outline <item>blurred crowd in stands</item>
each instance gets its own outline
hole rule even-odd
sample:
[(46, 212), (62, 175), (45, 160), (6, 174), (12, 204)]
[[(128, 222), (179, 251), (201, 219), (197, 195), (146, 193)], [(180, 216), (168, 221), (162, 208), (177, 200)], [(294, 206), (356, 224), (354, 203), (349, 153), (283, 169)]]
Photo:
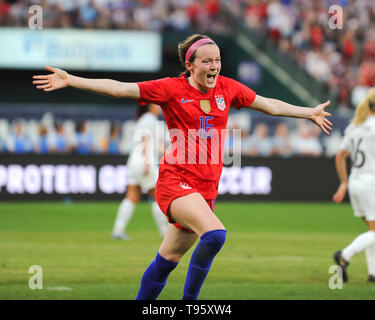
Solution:
[[(375, 84), (375, 0), (226, 0), (237, 15), (253, 30), (261, 34), (277, 46), (282, 55), (292, 59), (311, 76), (323, 83), (331, 90), (336, 92), (339, 98), (339, 112), (349, 115), (364, 97), (368, 89)], [(220, 0), (76, 0), (72, 1), (58, 0), (0, 0), (0, 26), (25, 27), (29, 16), (28, 10), (30, 6), (37, 4), (43, 7), (43, 28), (124, 29), (166, 31), (170, 30), (218, 34), (228, 34), (232, 30), (221, 10), (225, 7), (220, 5)], [(97, 153), (102, 154), (127, 154), (132, 146), (130, 142), (132, 121), (115, 123), (108, 120), (91, 120), (79, 122), (72, 120), (57, 121), (47, 116), (40, 120), (12, 120), (0, 119), (0, 152), (19, 153), (66, 153), (73, 152), (81, 154)], [(231, 129), (241, 128), (241, 153), (252, 156), (332, 156), (336, 152), (341, 136), (340, 132), (336, 130), (326, 138), (315, 128), (305, 121), (283, 122), (272, 125), (266, 122), (260, 121), (245, 125), (233, 119), (228, 122)], [(342, 7), (343, 29), (330, 28), (329, 22), (332, 16), (341, 13), (336, 11), (330, 13), (329, 9), (333, 4)], [(236, 147), (234, 139), (229, 133), (226, 142), (227, 150)], [(333, 19), (334, 24), (339, 22)]]
[[(242, 18), (250, 28), (265, 35), (269, 40), (274, 42), (282, 53), (293, 59), (300, 67), (337, 94), (339, 101), (339, 111), (350, 114), (363, 98), (368, 88), (375, 85), (375, 0), (226, 0), (237, 15)], [(31, 5), (37, 4), (43, 7), (43, 28), (84, 28), (145, 30), (166, 31), (170, 30), (220, 34), (228, 34), (232, 28), (221, 11), (220, 0), (77, 0), (73, 1), (57, 0), (0, 0), (0, 26), (27, 26), (28, 10)], [(333, 5), (339, 5), (342, 9), (342, 29), (332, 29), (328, 23), (334, 15), (339, 18), (340, 12), (328, 10)], [(335, 17), (331, 22), (338, 27), (339, 22)]]
[[(276, 44), (279, 50), (296, 61), (298, 65), (319, 81), (325, 84), (338, 95), (340, 112), (351, 112), (364, 97), (368, 88), (375, 85), (375, 0), (369, 0), (233, 0), (229, 0), (232, 8), (238, 15), (243, 17), (249, 27), (261, 33)], [(342, 29), (338, 29), (340, 22), (340, 11), (329, 9), (333, 4), (342, 7)]]
[(41, 120), (31, 119), (27, 120), (20, 118), (9, 121), (6, 118), (0, 119), (0, 149), (3, 153), (28, 154), (32, 153), (39, 154), (57, 154), (72, 153), (85, 155), (90, 154), (128, 154), (131, 147), (130, 142), (132, 135), (131, 131), (132, 121), (128, 121), (124, 123), (118, 122), (112, 122), (108, 120), (85, 120), (77, 122), (70, 119), (64, 120), (55, 120), (52, 114), (46, 113)]
[(165, 31), (172, 30), (183, 31), (198, 30), (203, 33), (227, 33), (228, 25), (224, 19), (219, 13), (220, 9), (219, 0), (76, 0), (72, 1), (58, 0), (0, 0), (0, 25), (7, 26), (27, 26), (28, 10), (31, 5), (37, 4), (43, 8), (43, 28), (50, 28), (123, 29), (144, 30)]
[[(134, 121), (130, 120), (115, 122), (103, 119), (97, 120), (73, 121), (72, 119), (56, 120), (51, 113), (47, 113), (40, 119), (24, 119), (18, 118), (11, 121), (4, 118), (0, 118), (0, 153), (6, 154), (80, 154), (84, 155), (95, 154), (128, 155), (133, 145), (132, 139), (133, 135)], [(266, 116), (253, 122), (249, 112), (237, 112), (229, 117), (225, 145), (225, 151), (230, 154), (239, 152), (243, 155), (257, 157), (290, 157), (294, 156), (309, 157), (332, 157), (337, 152), (337, 148), (342, 137), (338, 129), (329, 136), (322, 135), (319, 128), (304, 120), (291, 119), (268, 123)], [(169, 143), (169, 137), (164, 122), (160, 121), (159, 134), (164, 135), (159, 141), (159, 150), (165, 149)], [(236, 135), (234, 129), (238, 130)]]

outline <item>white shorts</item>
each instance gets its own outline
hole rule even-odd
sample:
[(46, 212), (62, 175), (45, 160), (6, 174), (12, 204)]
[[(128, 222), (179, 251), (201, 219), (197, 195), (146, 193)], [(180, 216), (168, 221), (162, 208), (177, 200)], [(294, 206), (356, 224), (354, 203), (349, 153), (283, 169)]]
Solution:
[(375, 221), (375, 176), (361, 176), (357, 177), (349, 178), (349, 182), (348, 186), (349, 192), (349, 196), (352, 207), (353, 207), (354, 215), (358, 217), (364, 217), (368, 221)]
[(145, 170), (145, 166), (142, 162), (141, 164), (128, 164), (127, 169), (128, 167), (128, 185), (136, 185), (140, 186), (143, 192), (147, 192), (155, 187), (157, 181), (158, 175), (158, 171), (155, 165), (150, 165), (150, 169), (148, 175), (144, 175)]

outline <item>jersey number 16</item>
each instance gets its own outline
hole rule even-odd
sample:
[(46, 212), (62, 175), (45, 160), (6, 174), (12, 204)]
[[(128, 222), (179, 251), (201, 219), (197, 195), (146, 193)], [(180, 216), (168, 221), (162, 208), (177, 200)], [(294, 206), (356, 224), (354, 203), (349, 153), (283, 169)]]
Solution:
[(362, 167), (364, 164), (366, 159), (364, 151), (360, 150), (360, 145), (362, 141), (361, 137), (356, 144), (353, 138), (351, 141), (353, 147), (354, 153), (352, 157), (352, 166), (358, 168)]
[(199, 134), (200, 138), (210, 138), (212, 135), (213, 125), (212, 121), (211, 123), (208, 122), (213, 120), (213, 116), (201, 116), (199, 117), (200, 121), (200, 130)]

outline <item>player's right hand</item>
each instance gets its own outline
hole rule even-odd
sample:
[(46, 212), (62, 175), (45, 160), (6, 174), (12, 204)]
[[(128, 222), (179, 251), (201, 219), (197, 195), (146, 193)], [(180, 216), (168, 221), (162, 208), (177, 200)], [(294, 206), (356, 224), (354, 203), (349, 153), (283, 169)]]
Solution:
[(46, 75), (34, 75), (33, 78), (33, 84), (37, 86), (35, 87), (38, 89), (42, 89), (47, 92), (63, 88), (69, 86), (68, 77), (69, 76), (67, 72), (61, 69), (48, 66), (45, 67), (48, 71), (52, 72), (52, 74)]
[(345, 183), (341, 183), (338, 189), (334, 195), (333, 196), (333, 201), (336, 203), (341, 203), (344, 199), (346, 195), (347, 191), (347, 184)]
[(313, 113), (311, 119), (320, 129), (328, 135), (329, 135), (332, 130), (332, 123), (325, 117), (328, 117), (332, 115), (324, 110), (330, 105), (330, 101), (329, 100), (324, 103), (320, 104), (313, 109)]

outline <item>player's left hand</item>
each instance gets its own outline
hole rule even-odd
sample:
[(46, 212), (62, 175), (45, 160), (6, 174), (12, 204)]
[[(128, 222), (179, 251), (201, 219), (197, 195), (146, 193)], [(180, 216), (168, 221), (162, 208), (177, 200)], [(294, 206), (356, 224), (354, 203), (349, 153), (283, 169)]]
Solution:
[(332, 123), (325, 117), (328, 117), (332, 115), (324, 110), (324, 109), (330, 105), (330, 101), (326, 101), (325, 103), (320, 104), (313, 109), (312, 115), (310, 119), (324, 132), (329, 135), (331, 130), (332, 130)]
[(333, 194), (333, 198), (332, 198), (335, 203), (341, 203), (344, 199), (346, 195), (348, 186), (347, 187), (347, 183), (341, 183), (338, 189), (334, 195)]

